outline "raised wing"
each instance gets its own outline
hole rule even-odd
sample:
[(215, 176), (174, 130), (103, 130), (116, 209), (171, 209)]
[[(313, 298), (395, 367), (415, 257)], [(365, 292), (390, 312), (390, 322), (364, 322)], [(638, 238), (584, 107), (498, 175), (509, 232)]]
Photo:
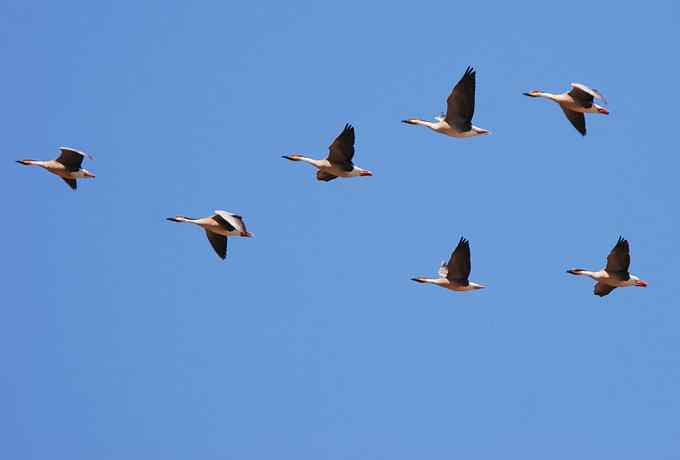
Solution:
[(469, 242), (465, 238), (461, 238), (457, 246), (453, 252), (447, 265), (447, 273), (446, 278), (451, 281), (455, 281), (464, 285), (468, 285), (468, 280), (471, 269), (470, 252)]
[(215, 215), (212, 217), (223, 225), (230, 231), (234, 231), (234, 230), (247, 233), (246, 227), (242, 217), (239, 215), (234, 214), (221, 210), (215, 210)]
[(346, 124), (343, 130), (329, 147), (328, 161), (336, 165), (345, 171), (350, 171), (353, 169), (353, 165), (352, 161), (355, 151), (354, 147), (355, 143), (355, 134), (354, 129), (350, 124)]
[(336, 179), (337, 179), (338, 176), (333, 175), (329, 173), (319, 170), (317, 170), (316, 176), (317, 180), (322, 181), (330, 181)]
[(456, 85), (447, 99), (447, 111), (445, 119), (448, 123), (460, 131), (469, 131), (472, 125), (471, 122), (474, 114), (475, 102), (476, 72), (472, 67), (468, 67), (463, 76)]
[(77, 181), (74, 179), (61, 178), (69, 185), (70, 189), (71, 188), (74, 190), (78, 189), (77, 188)]
[(606, 99), (596, 90), (590, 88), (585, 85), (577, 83), (572, 83), (571, 85), (572, 89), (567, 93), (578, 102), (585, 108), (589, 108), (592, 106), (594, 98), (600, 99), (607, 103)]
[(225, 259), (227, 250), (227, 237), (225, 236), (214, 233), (206, 229), (206, 235), (211, 245), (215, 251), (221, 259)]
[(55, 160), (65, 166), (67, 170), (74, 172), (80, 170), (83, 159), (86, 154), (77, 150), (65, 147), (60, 147), (60, 156)]
[(607, 257), (607, 264), (605, 270), (610, 273), (619, 275), (624, 280), (630, 279), (628, 271), (630, 263), (630, 250), (628, 241), (619, 236), (616, 244)]
[(584, 114), (580, 112), (576, 112), (562, 107), (564, 113), (567, 118), (580, 134), (584, 136), (586, 135), (586, 129), (585, 118)]
[(612, 292), (615, 288), (615, 287), (602, 283), (596, 283), (594, 289), (594, 295), (596, 295), (602, 297), (607, 295)]

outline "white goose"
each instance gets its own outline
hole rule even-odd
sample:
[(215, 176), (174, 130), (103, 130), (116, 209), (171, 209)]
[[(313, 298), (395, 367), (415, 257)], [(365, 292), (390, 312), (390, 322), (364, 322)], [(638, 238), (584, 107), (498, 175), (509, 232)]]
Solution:
[(216, 210), (214, 215), (208, 217), (196, 219), (178, 215), (178, 216), (167, 218), (168, 221), (177, 222), (192, 223), (205, 229), (206, 235), (213, 248), (221, 259), (225, 259), (227, 250), (227, 237), (232, 236), (251, 237), (255, 235), (247, 231), (245, 224), (241, 216), (220, 210)]
[(414, 118), (403, 120), (401, 121), (406, 124), (426, 126), (436, 132), (453, 137), (462, 138), (475, 136), (479, 135), (490, 134), (490, 131), (472, 125), (472, 119), (474, 114), (475, 102), (476, 72), (473, 68), (468, 67), (463, 76), (455, 86), (452, 91), (447, 100), (447, 111), (445, 116), (436, 117), (437, 122), (432, 122)]
[(313, 159), (302, 155), (296, 154), (281, 156), (284, 158), (293, 161), (301, 161), (312, 165), (318, 169), (316, 176), (317, 180), (322, 181), (330, 181), (340, 177), (373, 176), (372, 172), (356, 166), (352, 162), (355, 152), (354, 146), (355, 142), (355, 134), (354, 129), (350, 124), (346, 124), (343, 130), (329, 147), (329, 153), (326, 159), (322, 160)]
[(617, 287), (627, 287), (632, 286), (647, 287), (647, 283), (636, 276), (632, 275), (628, 272), (630, 263), (630, 251), (628, 241), (619, 236), (617, 243), (611, 251), (607, 258), (607, 264), (604, 269), (597, 271), (590, 271), (583, 269), (571, 269), (566, 272), (574, 275), (587, 276), (593, 279), (597, 282), (594, 288), (594, 294), (601, 297), (607, 295)]
[(29, 165), (41, 167), (54, 174), (62, 178), (73, 190), (77, 189), (77, 183), (76, 179), (95, 178), (95, 175), (86, 169), (80, 167), (85, 156), (91, 159), (95, 158), (83, 152), (67, 147), (60, 147), (60, 156), (54, 160), (17, 160), (17, 163), (24, 165)]
[(559, 104), (567, 118), (580, 134), (586, 136), (586, 126), (584, 113), (597, 113), (605, 115), (609, 115), (609, 110), (593, 102), (595, 98), (600, 99), (607, 103), (606, 99), (596, 90), (590, 88), (582, 84), (572, 83), (571, 85), (572, 89), (568, 92), (560, 94), (554, 94), (536, 90), (531, 91), (523, 94), (530, 97), (541, 97), (549, 99)]
[(469, 242), (465, 238), (461, 238), (457, 246), (451, 255), (448, 263), (442, 262), (439, 271), (439, 278), (434, 278), (420, 277), (412, 278), (412, 280), (421, 283), (432, 284), (455, 291), (469, 291), (481, 289), (487, 287), (481, 284), (470, 282), (468, 278), (471, 271), (470, 250)]

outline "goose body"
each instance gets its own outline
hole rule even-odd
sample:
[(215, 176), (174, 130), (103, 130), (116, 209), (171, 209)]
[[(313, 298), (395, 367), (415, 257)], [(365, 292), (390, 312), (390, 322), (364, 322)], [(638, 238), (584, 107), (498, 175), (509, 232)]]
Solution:
[(454, 291), (463, 292), (481, 289), (487, 286), (469, 281), (469, 276), (471, 269), (470, 249), (468, 240), (461, 238), (457, 246), (453, 252), (448, 262), (442, 262), (439, 271), (439, 278), (420, 277), (412, 278), (413, 281), (425, 284), (431, 284)]
[(647, 283), (636, 276), (629, 273), (630, 257), (630, 251), (628, 241), (620, 237), (614, 247), (611, 251), (607, 258), (607, 263), (606, 267), (598, 271), (592, 271), (578, 268), (567, 270), (567, 273), (579, 276), (587, 276), (595, 280), (594, 294), (601, 297), (607, 295), (616, 288), (635, 286), (640, 287), (647, 287)]
[(68, 147), (60, 147), (60, 156), (54, 160), (17, 160), (17, 163), (24, 165), (37, 166), (47, 170), (47, 171), (60, 177), (73, 189), (77, 189), (77, 179), (95, 178), (95, 175), (88, 170), (81, 167), (84, 157), (93, 158), (85, 153)]
[(530, 97), (542, 97), (553, 101), (559, 104), (567, 118), (577, 131), (584, 136), (586, 135), (585, 113), (597, 113), (605, 115), (609, 115), (609, 110), (595, 103), (593, 99), (601, 99), (606, 103), (605, 99), (599, 92), (579, 83), (571, 83), (572, 89), (568, 92), (560, 94), (556, 94), (535, 90), (523, 94)]
[(301, 161), (312, 165), (317, 168), (317, 172), (316, 176), (318, 181), (330, 181), (340, 177), (345, 178), (363, 176), (372, 176), (371, 172), (365, 169), (355, 166), (352, 160), (355, 152), (355, 134), (354, 129), (350, 124), (346, 124), (343, 130), (329, 147), (329, 152), (326, 159), (314, 159), (298, 154), (286, 155), (282, 157), (291, 161)]
[(488, 130), (472, 125), (475, 103), (476, 71), (468, 66), (463, 76), (455, 86), (447, 99), (447, 111), (445, 115), (436, 118), (436, 121), (429, 121), (413, 118), (402, 120), (405, 124), (424, 126), (438, 133), (457, 138), (466, 138), (490, 133)]
[(232, 237), (236, 236), (245, 237), (251, 237), (254, 235), (247, 230), (245, 224), (241, 216), (217, 209), (212, 216), (201, 218), (192, 218), (180, 215), (173, 217), (167, 218), (168, 221), (184, 223), (190, 223), (202, 227), (205, 231), (207, 237), (213, 248), (220, 258), (225, 259), (227, 250), (227, 237)]

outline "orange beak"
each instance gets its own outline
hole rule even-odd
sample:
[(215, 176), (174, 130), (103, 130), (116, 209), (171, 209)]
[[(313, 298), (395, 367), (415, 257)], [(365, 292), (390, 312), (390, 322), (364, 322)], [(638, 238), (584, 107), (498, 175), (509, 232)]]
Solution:
[(642, 280), (638, 280), (635, 285), (639, 287), (647, 287), (648, 285), (648, 283)]
[(369, 171), (362, 171), (360, 174), (360, 176), (373, 176), (373, 173)]
[(606, 115), (609, 115), (609, 110), (605, 108), (600, 107), (598, 108), (597, 109), (598, 113)]

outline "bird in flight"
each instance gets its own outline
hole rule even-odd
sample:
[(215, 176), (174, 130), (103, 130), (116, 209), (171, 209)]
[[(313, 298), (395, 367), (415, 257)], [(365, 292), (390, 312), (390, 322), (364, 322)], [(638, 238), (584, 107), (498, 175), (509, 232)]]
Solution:
[(402, 122), (408, 124), (425, 126), (439, 133), (453, 137), (462, 138), (488, 134), (491, 132), (473, 125), (472, 120), (474, 113), (475, 103), (476, 72), (472, 67), (468, 67), (463, 76), (455, 86), (452, 91), (447, 100), (447, 111), (445, 116), (436, 117), (437, 122), (432, 122), (414, 118), (402, 120)]
[(541, 97), (549, 99), (558, 103), (569, 121), (580, 134), (586, 136), (586, 126), (584, 113), (597, 113), (605, 115), (609, 115), (609, 110), (595, 103), (593, 99), (600, 99), (606, 104), (606, 100), (598, 91), (578, 83), (571, 83), (571, 91), (560, 94), (555, 94), (534, 90), (523, 94), (530, 97)]
[(77, 179), (95, 178), (95, 175), (86, 169), (81, 167), (84, 157), (94, 158), (81, 151), (66, 147), (60, 147), (60, 156), (54, 160), (32, 160), (28, 159), (16, 161), (23, 165), (28, 165), (41, 167), (54, 174), (62, 178), (73, 190), (77, 190)]
[(618, 287), (627, 287), (632, 286), (647, 287), (647, 283), (636, 276), (629, 273), (630, 257), (630, 250), (628, 241), (619, 236), (617, 242), (607, 257), (607, 263), (605, 268), (598, 271), (590, 271), (583, 269), (571, 269), (566, 272), (574, 275), (587, 276), (595, 280), (594, 295), (602, 297), (607, 295)]
[(457, 246), (451, 255), (448, 262), (442, 262), (439, 271), (439, 278), (416, 277), (411, 280), (421, 283), (432, 284), (455, 291), (470, 291), (484, 288), (487, 286), (469, 281), (469, 277), (471, 270), (470, 249), (469, 242), (466, 238), (461, 238)]
[(227, 237), (237, 236), (244, 237), (251, 237), (254, 235), (247, 231), (245, 224), (241, 216), (217, 209), (212, 216), (201, 218), (193, 218), (177, 215), (166, 219), (173, 222), (187, 223), (191, 223), (199, 226), (203, 228), (210, 243), (217, 254), (221, 259), (225, 259), (227, 251)]
[(346, 124), (342, 132), (340, 133), (329, 147), (329, 152), (327, 158), (322, 160), (313, 159), (299, 154), (284, 155), (283, 158), (293, 161), (301, 161), (312, 165), (317, 168), (316, 178), (320, 181), (330, 181), (340, 177), (373, 176), (372, 172), (354, 165), (353, 160), (355, 152), (355, 133), (354, 129), (350, 124)]

